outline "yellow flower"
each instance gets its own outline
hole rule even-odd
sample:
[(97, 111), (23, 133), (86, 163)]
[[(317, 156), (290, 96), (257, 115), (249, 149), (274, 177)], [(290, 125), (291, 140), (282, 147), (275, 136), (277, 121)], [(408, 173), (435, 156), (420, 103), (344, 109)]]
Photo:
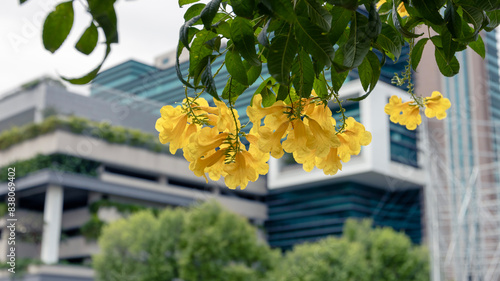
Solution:
[(310, 152), (311, 148), (307, 146), (310, 135), (303, 121), (298, 119), (291, 122), (292, 126), (292, 130), (289, 130), (287, 138), (282, 144), (284, 150), (289, 153), (299, 153), (301, 152), (306, 154)]
[(445, 118), (447, 115), (445, 111), (451, 107), (451, 103), (450, 103), (449, 99), (443, 97), (441, 93), (437, 91), (433, 91), (431, 97), (429, 98), (425, 98), (424, 103), (425, 107), (426, 107), (425, 111), (425, 115), (429, 118), (431, 118), (435, 117), (440, 120)]
[(283, 156), (284, 152), (282, 147), (281, 140), (284, 136), (291, 122), (287, 121), (280, 125), (276, 131), (274, 131), (270, 128), (266, 126), (259, 129), (259, 133), (260, 137), (258, 142), (258, 146), (260, 150), (267, 153), (270, 152), (274, 158), (280, 158)]
[(303, 165), (303, 169), (307, 172), (308, 172), (312, 171), (316, 164), (315, 150), (309, 150), (309, 151), (301, 153), (297, 152), (297, 151), (293, 153), (293, 156), (296, 162)]
[(280, 101), (275, 102), (272, 106), (268, 107), (262, 107), (262, 97), (259, 93), (259, 95), (254, 96), (252, 101), (252, 105), (247, 107), (247, 114), (254, 127), (259, 128), (261, 124), (261, 119), (265, 116), (273, 114), (278, 113), (279, 116), (284, 110), (284, 102)]
[[(211, 154), (211, 155), (196, 159), (196, 160), (190, 163), (189, 168), (197, 177), (204, 176), (208, 183), (208, 180), (205, 175), (206, 172), (210, 172), (210, 178), (213, 180), (218, 180), (223, 173), (224, 158), (226, 150), (220, 149)], [(212, 168), (211, 170), (207, 171), (208, 168)], [(217, 166), (214, 168), (211, 167)]]
[(268, 170), (268, 166), (267, 162), (269, 158), (269, 153), (266, 158), (265, 154), (256, 149), (251, 148), (251, 152), (243, 150), (239, 151), (235, 156), (234, 162), (229, 164), (225, 165), (224, 169), (226, 173), (225, 179), (225, 183), (228, 188), (233, 189), (239, 186), (241, 189), (245, 189), (249, 181), (255, 182), (258, 178), (259, 174), (266, 174)]
[[(232, 133), (236, 133), (236, 128), (240, 128), (241, 126), (238, 113), (236, 109), (233, 109), (233, 113), (230, 108), (228, 108), (224, 102), (214, 99), (214, 102), (217, 108), (218, 119), (217, 126), (218, 130), (221, 132), (227, 131)], [(235, 123), (235, 118), (237, 123), (236, 125)], [(234, 116), (233, 118), (233, 114), (234, 112)]]
[[(403, 2), (401, 2), (398, 7), (398, 14), (402, 17), (404, 17), (409, 16), (409, 15), (405, 7)], [(376, 8), (379, 9), (383, 4), (387, 2), (386, 0), (381, 0), (376, 4)]]
[(330, 148), (340, 146), (340, 142), (338, 138), (335, 133), (334, 127), (330, 126), (326, 128), (324, 128), (315, 120), (311, 118), (308, 118), (308, 124), (312, 134), (309, 140), (308, 146), (313, 147), (316, 151), (316, 157), (322, 157), (326, 156), (329, 152)]
[(353, 117), (349, 117), (346, 121), (346, 129), (342, 132), (338, 134), (338, 138), (340, 139), (341, 145), (338, 149), (338, 154), (340, 158), (343, 162), (349, 162), (351, 155), (358, 155), (361, 150), (361, 146), (366, 146), (371, 143), (372, 136), (370, 132), (366, 131), (364, 126), (360, 123), (356, 121)]
[(324, 174), (329, 175), (335, 175), (338, 171), (342, 169), (342, 165), (341, 160), (338, 155), (338, 148), (331, 148), (328, 153), (325, 157), (317, 157), (316, 159), (316, 163), (317, 167), (323, 170)]
[(184, 150), (184, 155), (185, 159), (191, 162), (196, 161), (197, 159), (210, 153), (223, 144), (224, 140), (230, 135), (227, 132), (223, 133), (218, 132), (217, 128), (204, 127), (196, 133), (191, 136), (187, 145)]
[(384, 110), (386, 114), (390, 115), (390, 120), (394, 123), (398, 123), (402, 125), (405, 125), (408, 130), (416, 130), (417, 125), (421, 124), (421, 117), (419, 111), (419, 106), (412, 101), (402, 103), (402, 99), (396, 96), (391, 96), (389, 103), (385, 106)]

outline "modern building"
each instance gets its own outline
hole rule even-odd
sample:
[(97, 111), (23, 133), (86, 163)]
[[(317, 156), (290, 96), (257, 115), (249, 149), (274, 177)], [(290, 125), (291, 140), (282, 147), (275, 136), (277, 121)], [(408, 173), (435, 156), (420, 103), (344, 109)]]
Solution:
[(499, 136), (500, 97), (497, 34), (493, 32), (481, 34), (486, 47), (485, 60), (469, 49), (456, 55), (460, 65), (460, 74), (450, 78), (442, 77), (434, 61), (434, 48), (429, 44), (425, 47), (420, 69), (416, 74), (416, 83), (417, 91), (428, 95), (435, 90), (439, 90), (450, 99), (452, 106), (447, 118), (441, 121), (429, 120), (425, 146), (426, 164), (429, 172), (426, 185), (426, 207), (428, 218), (429, 245), (432, 253), (433, 273), (433, 280), (500, 280), (500, 191)]
[[(95, 230), (92, 223), (109, 222), (121, 217), (120, 207), (141, 207), (159, 208), (190, 205), (199, 200), (215, 199), (229, 209), (246, 217), (256, 225), (263, 225), (267, 218), (267, 206), (263, 203), (267, 192), (264, 178), (250, 184), (246, 190), (233, 191), (224, 187), (223, 181), (206, 183), (204, 179), (194, 176), (183, 158), (166, 153), (166, 146), (159, 144), (157, 134), (152, 134), (157, 116), (137, 110), (133, 107), (152, 107), (154, 102), (134, 101), (134, 105), (129, 107), (72, 93), (50, 80), (43, 80), (25, 88), (21, 88), (0, 98), (0, 164), (0, 195), (2, 202), (7, 202), (9, 196), (7, 172), (9, 167), (15, 167), (14, 177), (17, 227), (16, 258), (36, 258), (47, 264), (61, 263), (78, 264), (88, 264), (92, 254), (97, 253), (98, 249), (95, 238), (86, 233)], [(72, 277), (53, 277), (69, 271), (43, 267), (37, 269), (37, 280), (87, 280), (92, 274), (82, 269), (75, 270)], [(0, 258), (3, 264), (10, 250), (7, 241), (10, 234), (6, 227), (7, 221), (5, 217), (1, 221)]]

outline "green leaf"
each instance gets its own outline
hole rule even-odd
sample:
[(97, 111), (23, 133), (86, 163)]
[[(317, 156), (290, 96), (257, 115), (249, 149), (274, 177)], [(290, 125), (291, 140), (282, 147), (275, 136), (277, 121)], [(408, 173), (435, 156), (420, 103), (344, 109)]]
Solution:
[(95, 78), (102, 66), (109, 54), (111, 50), (111, 48), (109, 44), (107, 46), (105, 55), (101, 63), (96, 68), (85, 75), (79, 78), (70, 78), (62, 77), (62, 79), (72, 84), (81, 85), (86, 84), (93, 80)]
[(327, 36), (323, 33), (322, 29), (310, 22), (307, 18), (303, 17), (298, 17), (295, 26), (295, 32), (298, 43), (303, 47), (305, 51), (312, 55), (313, 57), (326, 66), (330, 66), (334, 56), (334, 52), (333, 45), (329, 41)]
[(179, 3), (179, 7), (181, 7), (182, 9), (183, 5), (194, 3), (200, 1), (198, 0), (179, 0), (178, 3)]
[(314, 79), (313, 88), (318, 96), (319, 97), (323, 99), (325, 99), (329, 96), (327, 87), (327, 83), (323, 75), (320, 75), (319, 78), (316, 78)]
[(232, 103), (236, 102), (237, 98), (249, 87), (244, 85), (243, 85), (238, 82), (234, 79), (229, 79), (222, 93), (222, 98), (225, 99), (230, 100), (231, 104)]
[(452, 60), (448, 62), (445, 57), (444, 51), (436, 46), (435, 51), (435, 59), (439, 69), (442, 74), (447, 77), (451, 77), (455, 75), (459, 72), (460, 66), (458, 60), (454, 56)]
[(388, 24), (384, 23), (382, 25), (382, 30), (380, 34), (377, 39), (376, 43), (380, 45), (383, 49), (390, 53), (394, 55), (396, 61), (398, 60), (401, 54), (403, 43), (400, 33), (397, 32), (395, 28)]
[[(437, 0), (413, 0), (412, 2), (412, 6), (417, 10), (421, 17), (436, 25), (440, 25), (444, 24), (444, 21), (439, 12), (440, 5), (435, 1)], [(399, 1), (394, 1), (395, 5), (399, 5)]]
[(292, 2), (289, 0), (261, 0), (261, 2), (263, 2), (266, 7), (270, 8), (272, 12), (273, 12), (280, 18), (290, 23), (291, 23), (295, 22), (296, 18), (296, 14), (293, 7)]
[(202, 30), (196, 34), (196, 38), (194, 39), (190, 50), (189, 61), (189, 75), (194, 77), (194, 70), (202, 59), (212, 54), (212, 50), (208, 48), (204, 43), (218, 36), (216, 34), (210, 31)]
[(328, 38), (331, 44), (334, 45), (345, 31), (350, 21), (353, 12), (338, 6), (334, 6), (330, 11), (332, 17), (331, 28), (328, 34)]
[(263, 107), (268, 107), (273, 105), (276, 101), (276, 95), (271, 90), (268, 85), (260, 91), (260, 93), (262, 97), (262, 103)]
[(97, 27), (93, 24), (95, 23), (91, 23), (91, 24), (85, 31), (82, 35), (78, 42), (76, 43), (75, 48), (82, 53), (88, 55), (95, 49), (98, 39), (98, 32)]
[(53, 53), (60, 47), (67, 37), (72, 29), (74, 18), (73, 1), (64, 2), (56, 6), (55, 10), (50, 13), (47, 17), (44, 23), (42, 36), (45, 49)]
[(282, 84), (279, 84), (278, 87), (279, 87), (278, 89), (277, 100), (284, 100), (289, 97), (289, 94), (291, 90), (290, 87), (287, 86)]
[(499, 24), (500, 26), (500, 10), (493, 10), (495, 11), (490, 11), (486, 12), (487, 15), (489, 19), (490, 20), (488, 25), (486, 26), (485, 30), (489, 32), (496, 28)]
[(444, 19), (445, 19), (448, 30), (450, 31), (453, 36), (453, 38), (459, 38), (461, 34), (462, 30), (462, 20), (460, 16), (456, 10), (451, 0), (449, 0), (447, 4), (447, 7), (445, 11), (445, 15)]
[[(189, 21), (191, 19), (196, 16), (199, 16), (201, 12), (204, 9), (205, 5), (206, 4), (200, 3), (196, 4), (195, 4), (189, 7), (187, 11), (186, 11), (184, 15), (184, 19), (185, 21)], [(198, 18), (199, 19), (201, 17), (198, 17)], [(194, 24), (195, 23), (191, 24), (194, 25)]]
[(381, 71), (381, 67), (380, 62), (376, 54), (371, 51), (367, 55), (359, 66), (358, 68), (358, 72), (363, 89), (367, 92), (367, 95), (372, 92), (379, 79)]
[(267, 34), (267, 31), (269, 27), (271, 20), (268, 20), (267, 22), (262, 29), (258, 35), (257, 39), (259, 43), (266, 47), (269, 47), (269, 42)]
[(371, 44), (371, 35), (367, 34), (368, 28), (368, 19), (364, 16), (356, 12), (353, 16), (353, 20), (351, 22), (351, 27), (349, 37), (343, 48), (344, 58), (343, 65), (352, 69), (360, 65), (368, 52), (369, 52)]
[(204, 86), (205, 86), (206, 92), (207, 92), (216, 99), (220, 101), (220, 99), (218, 95), (214, 79), (213, 78), (211, 71), (211, 60), (209, 56), (204, 72), (203, 70), (203, 72), (201, 76), (201, 81)]
[(273, 39), (267, 59), (267, 64), (269, 72), (279, 83), (284, 84), (288, 84), (289, 82), (291, 66), (295, 56), (297, 52), (298, 45), (293, 36), (286, 36), (280, 35)]
[(22, 4), (28, 1), (29, 0), (20, 0), (20, 4)]
[(411, 56), (411, 61), (412, 67), (415, 71), (416, 70), (418, 66), (422, 56), (425, 45), (429, 39), (427, 38), (422, 38), (416, 43), (412, 51)]
[(231, 5), (233, 9), (233, 12), (238, 16), (250, 19), (252, 19), (255, 6), (255, 0), (231, 0)]
[(373, 1), (370, 5), (371, 6), (365, 5), (368, 10), (369, 10), (368, 25), (366, 28), (366, 33), (368, 37), (372, 39), (376, 39), (379, 35), (381, 33), (382, 25), (380, 17)]
[(184, 47), (182, 43), (182, 42), (179, 41), (179, 43), (177, 47), (176, 58), (176, 63), (175, 65), (177, 77), (186, 87), (190, 88), (194, 88), (192, 85), (185, 80), (182, 74), (182, 72), (180, 68), (180, 60), (179, 62), (180, 55)]
[(327, 2), (333, 5), (339, 6), (344, 8), (352, 10), (356, 10), (358, 7), (358, 0), (327, 0)]
[(261, 62), (258, 58), (256, 53), (254, 37), (252, 26), (249, 20), (241, 17), (235, 17), (231, 25), (231, 39), (234, 45), (240, 54), (251, 64), (256, 66), (261, 64)]
[(206, 4), (206, 5), (203, 9), (200, 14), (202, 22), (203, 22), (205, 29), (210, 30), (211, 28), (212, 22), (219, 8), (220, 4), (222, 0), (213, 0)]
[[(190, 36), (190, 31), (192, 30), (191, 26), (197, 22), (200, 18), (200, 14), (192, 18), (183, 24), (180, 29), (179, 34), (179, 40), (183, 45), (186, 49), (190, 50), (190, 48), (189, 44), (191, 40), (193, 37)], [(194, 30), (198, 31), (197, 29)]]
[(296, 57), (292, 66), (293, 85), (298, 95), (304, 98), (308, 98), (311, 94), (315, 78), (312, 60), (309, 55), (304, 51), (302, 49)]
[(457, 42), (453, 40), (451, 33), (446, 28), (442, 30), (441, 39), (442, 37), (443, 50), (445, 57), (445, 59), (449, 62), (452, 60), (458, 47), (458, 43)]
[(115, 0), (87, 0), (88, 4), (89, 4), (88, 8), (90, 12), (97, 24), (103, 31), (105, 35), (107, 44), (116, 43), (118, 42), (117, 20), (116, 13), (114, 7)]
[(341, 64), (344, 60), (343, 48), (340, 48), (336, 51), (334, 65), (335, 67), (331, 69), (331, 74), (332, 88), (335, 93), (338, 93), (340, 89), (344, 83), (347, 77), (348, 77), (349, 71), (346, 67)]
[(239, 53), (229, 50), (226, 53), (225, 59), (226, 65), (227, 70), (232, 77), (240, 83), (244, 85), (249, 85), (248, 79), (247, 75), (246, 70), (243, 64), (240, 56)]
[(484, 59), (485, 59), (486, 50), (485, 49), (485, 45), (481, 36), (479, 35), (477, 40), (469, 43), (469, 47), (473, 50)]
[(246, 72), (248, 79), (248, 84), (251, 85), (259, 78), (262, 70), (262, 64), (256, 66), (254, 65), (249, 64), (247, 61), (243, 61), (243, 64), (246, 70)]
[(462, 8), (463, 13), (463, 17), (465, 21), (473, 25), (474, 27), (474, 33), (470, 36), (464, 39), (462, 38), (461, 40), (466, 42), (475, 41), (477, 40), (477, 37), (482, 28), (486, 27), (489, 24), (488, 19), (485, 12), (476, 8), (477, 7), (463, 5)]
[(312, 22), (321, 28), (326, 32), (330, 31), (331, 26), (332, 16), (326, 8), (325, 8), (315, 0), (304, 0), (305, 5), (306, 3), (308, 17), (310, 18)]
[(416, 34), (407, 30), (402, 24), (402, 20), (397, 11), (397, 9), (396, 2), (400, 2), (398, 1), (394, 1), (393, 3), (393, 7), (391, 11), (391, 13), (392, 17), (389, 17), (389, 23), (392, 23), (393, 25), (399, 33), (401, 33), (404, 37), (409, 38), (415, 38), (419, 37), (424, 34), (423, 33), (419, 34)]

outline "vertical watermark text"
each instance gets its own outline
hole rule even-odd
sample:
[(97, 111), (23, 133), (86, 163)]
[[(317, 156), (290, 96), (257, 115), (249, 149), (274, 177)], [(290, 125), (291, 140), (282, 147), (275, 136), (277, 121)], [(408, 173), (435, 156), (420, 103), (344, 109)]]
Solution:
[(8, 231), (7, 250), (7, 263), (9, 266), (8, 271), (15, 274), (16, 258), (16, 225), (17, 219), (15, 215), (16, 207), (16, 201), (15, 197), (16, 193), (15, 179), (16, 175), (16, 167), (9, 167), (7, 171), (8, 175), (8, 191), (7, 198), (7, 212), (6, 227)]

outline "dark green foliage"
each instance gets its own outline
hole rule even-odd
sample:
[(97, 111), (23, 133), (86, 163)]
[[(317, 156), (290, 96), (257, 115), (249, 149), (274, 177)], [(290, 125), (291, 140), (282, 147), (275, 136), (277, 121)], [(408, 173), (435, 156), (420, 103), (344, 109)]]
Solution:
[(43, 155), (39, 154), (32, 159), (15, 162), (0, 168), (0, 182), (4, 182), (7, 181), (8, 173), (7, 174), (8, 167), (16, 167), (16, 179), (20, 178), (34, 172), (45, 169), (48, 169), (59, 172), (67, 172), (80, 174), (94, 177), (97, 176), (97, 169), (101, 163), (94, 161), (85, 159), (78, 157), (61, 154)]
[(101, 139), (110, 143), (123, 144), (143, 148), (157, 152), (165, 152), (169, 150), (160, 144), (156, 136), (133, 129), (116, 126), (112, 126), (108, 123), (99, 123), (88, 120), (84, 118), (72, 116), (66, 119), (61, 119), (55, 116), (50, 116), (41, 123), (37, 124), (29, 124), (20, 128), (15, 127), (0, 134), (0, 150), (5, 150), (12, 146), (27, 140), (36, 138), (41, 135), (47, 134), (56, 130), (62, 130), (77, 134), (85, 135)]
[(83, 237), (88, 241), (97, 240), (100, 236), (103, 228), (105, 224), (106, 223), (101, 220), (100, 220), (96, 214), (92, 214), (91, 219), (85, 223), (81, 226), (80, 231)]

